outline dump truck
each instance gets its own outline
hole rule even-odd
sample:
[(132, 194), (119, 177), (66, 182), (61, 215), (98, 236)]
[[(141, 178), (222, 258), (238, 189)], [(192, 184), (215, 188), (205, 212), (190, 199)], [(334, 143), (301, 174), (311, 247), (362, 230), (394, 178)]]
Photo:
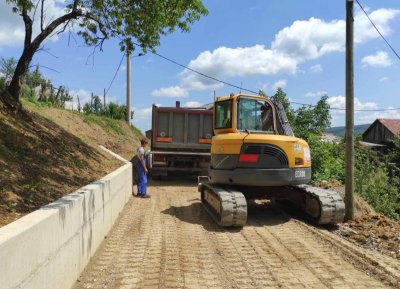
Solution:
[(211, 139), (213, 134), (212, 119), (213, 117), (212, 106), (206, 106), (194, 108), (185, 107), (181, 107), (178, 100), (175, 107), (160, 107), (153, 104), (152, 111), (152, 126), (151, 130), (146, 132), (146, 136), (151, 140), (151, 150), (150, 154), (151, 176), (167, 176), (169, 172), (182, 172), (190, 174), (203, 174), (207, 173), (210, 161), (210, 157)]

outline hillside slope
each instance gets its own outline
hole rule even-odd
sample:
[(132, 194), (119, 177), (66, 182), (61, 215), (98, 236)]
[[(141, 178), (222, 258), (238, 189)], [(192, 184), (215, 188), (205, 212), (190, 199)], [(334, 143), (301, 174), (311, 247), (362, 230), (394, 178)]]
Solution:
[(100, 149), (98, 145), (102, 145), (129, 159), (133, 156), (140, 139), (141, 134), (123, 122), (91, 115), (87, 115), (56, 108), (43, 106), (33, 103), (24, 101), (23, 105), (28, 112), (26, 117), (14, 117), (0, 113), (0, 226), (4, 225), (83, 186), (102, 177), (123, 164)]
[[(345, 127), (343, 126), (339, 127), (333, 127), (326, 129), (325, 133), (329, 133), (339, 137), (344, 136), (345, 132)], [(364, 124), (360, 125), (355, 125), (354, 127), (354, 131), (355, 135), (357, 135), (362, 133), (372, 124)]]

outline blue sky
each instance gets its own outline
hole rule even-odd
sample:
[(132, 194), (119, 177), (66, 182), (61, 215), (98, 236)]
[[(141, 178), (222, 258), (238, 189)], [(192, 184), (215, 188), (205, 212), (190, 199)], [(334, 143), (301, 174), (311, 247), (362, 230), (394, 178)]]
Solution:
[[(227, 0), (212, 1), (208, 0), (203, 2), (209, 10), (209, 14), (193, 25), (190, 33), (177, 32), (162, 38), (158, 53), (204, 73), (252, 90), (264, 89), (271, 96), (280, 85), (292, 101), (313, 104), (325, 93), (329, 96), (328, 101), (332, 107), (343, 107), (345, 91), (345, 55), (344, 51), (345, 19), (345, 1), (291, 0), (255, 0), (251, 1)], [(180, 100), (182, 104), (192, 106), (212, 102), (215, 89), (217, 95), (226, 95), (239, 90), (203, 78), (150, 53), (144, 56), (132, 58), (132, 102), (135, 112), (134, 124), (142, 130), (150, 129), (151, 105), (155, 103), (164, 106), (173, 106), (176, 100)], [(37, 54), (32, 63), (52, 68), (58, 72), (42, 68), (42, 73), (56, 85), (63, 85), (83, 99), (87, 99), (91, 92), (102, 95), (103, 89), (108, 87), (122, 56), (116, 40), (111, 40), (105, 43), (103, 52), (96, 52), (94, 58), (89, 56), (93, 49), (84, 46), (78, 36), (71, 38), (68, 46), (68, 33), (46, 42), (45, 47), (55, 57), (44, 51)], [(373, 28), (366, 17), (355, 4), (355, 85), (356, 109), (374, 109), (400, 107), (400, 81), (400, 62)], [(375, 1), (361, 0), (374, 22), (396, 50), (400, 52), (400, 2), (396, 0)], [(0, 57), (19, 57), (23, 41), (23, 18), (12, 14), (9, 6), (2, 1), (0, 7)], [(124, 61), (107, 96), (109, 100), (124, 104), (126, 85), (126, 62)], [(400, 111), (355, 113), (356, 124), (372, 122), (376, 118), (400, 118)], [(46, 0), (49, 15), (60, 15), (63, 0)], [(332, 111), (332, 126), (344, 125), (344, 112)]]

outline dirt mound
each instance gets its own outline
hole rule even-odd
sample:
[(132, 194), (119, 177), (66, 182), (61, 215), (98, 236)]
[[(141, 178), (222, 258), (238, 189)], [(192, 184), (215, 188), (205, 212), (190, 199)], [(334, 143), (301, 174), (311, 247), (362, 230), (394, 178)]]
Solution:
[[(364, 200), (360, 197), (359, 196), (355, 196), (354, 201), (355, 212), (355, 216), (358, 217), (366, 215), (375, 214), (375, 212), (371, 206)], [(315, 186), (320, 187), (326, 189), (330, 189), (335, 191), (339, 193), (344, 199), (345, 193), (345, 188), (343, 184), (336, 180), (331, 180), (329, 181), (323, 181), (320, 183), (315, 184)]]
[(98, 145), (103, 145), (130, 159), (135, 152), (139, 137), (135, 131), (122, 122), (84, 115), (60, 109), (48, 107), (43, 107), (30, 103), (24, 102), (24, 107), (28, 110), (23, 117), (17, 117), (0, 113), (0, 226), (2, 226), (87, 184), (102, 177), (122, 165), (122, 163), (100, 149)]
[(375, 214), (373, 215), (365, 215), (358, 217), (354, 221), (349, 221), (341, 226), (338, 232), (342, 236), (354, 243), (356, 243), (366, 248), (380, 252), (400, 260), (400, 222), (390, 219), (382, 215)]

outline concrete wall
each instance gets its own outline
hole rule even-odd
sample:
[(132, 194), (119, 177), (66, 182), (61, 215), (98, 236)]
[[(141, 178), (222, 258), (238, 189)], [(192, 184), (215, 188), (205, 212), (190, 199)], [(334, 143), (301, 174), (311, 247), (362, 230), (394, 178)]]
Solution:
[(132, 190), (132, 168), (131, 163), (127, 163), (120, 168), (100, 180), (96, 181), (61, 199), (25, 216), (18, 220), (0, 229), (0, 288), (71, 288), (74, 283), (112, 227), (119, 214), (131, 196)]

